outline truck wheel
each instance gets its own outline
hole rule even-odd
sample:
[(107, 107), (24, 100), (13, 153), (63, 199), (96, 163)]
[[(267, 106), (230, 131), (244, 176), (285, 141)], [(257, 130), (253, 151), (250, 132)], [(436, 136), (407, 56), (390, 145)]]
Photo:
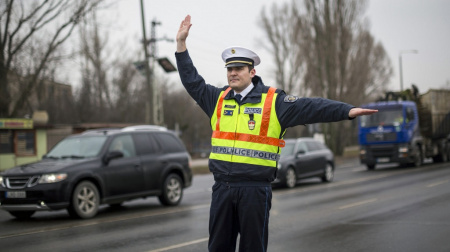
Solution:
[(448, 162), (450, 158), (450, 151), (446, 151), (444, 150), (442, 154), (442, 162)]
[(432, 157), (434, 163), (447, 162), (447, 157), (446, 153), (439, 153), (438, 155), (434, 156), (433, 155), (433, 159)]
[(71, 204), (68, 209), (69, 214), (73, 217), (85, 219), (92, 218), (97, 214), (100, 202), (100, 198), (98, 190), (96, 186), (91, 182), (87, 181), (83, 181), (76, 186), (73, 192), (72, 197)]
[(447, 147), (447, 154), (446, 152), (447, 156), (447, 162), (449, 162), (450, 160), (450, 144), (448, 144)]
[(417, 146), (415, 152), (414, 158), (414, 162), (412, 163), (414, 167), (420, 167), (423, 163), (423, 157), (422, 152), (419, 146)]
[(158, 198), (161, 203), (166, 206), (173, 206), (178, 205), (181, 201), (183, 194), (183, 184), (181, 178), (176, 174), (172, 173), (167, 176), (163, 184), (162, 193)]
[(376, 165), (374, 164), (367, 164), (367, 170), (374, 170)]

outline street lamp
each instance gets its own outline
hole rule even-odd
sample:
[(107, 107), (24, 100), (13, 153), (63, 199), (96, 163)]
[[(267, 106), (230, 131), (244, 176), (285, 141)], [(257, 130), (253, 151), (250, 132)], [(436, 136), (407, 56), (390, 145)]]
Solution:
[(402, 64), (402, 54), (412, 53), (417, 54), (418, 52), (418, 50), (403, 50), (405, 51), (400, 51), (399, 56), (399, 66), (400, 82), (400, 91), (403, 91), (403, 81)]

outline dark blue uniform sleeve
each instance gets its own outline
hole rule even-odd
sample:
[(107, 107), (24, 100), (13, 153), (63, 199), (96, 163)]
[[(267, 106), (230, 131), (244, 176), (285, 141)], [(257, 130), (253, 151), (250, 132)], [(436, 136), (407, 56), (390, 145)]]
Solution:
[(179, 73), (181, 81), (183, 85), (189, 94), (197, 103), (207, 115), (211, 118), (214, 112), (215, 106), (220, 95), (222, 89), (213, 86), (206, 83), (202, 76), (198, 74), (197, 70), (195, 68), (187, 50), (185, 52), (179, 53), (175, 53), (176, 60)]
[(299, 125), (327, 122), (332, 122), (351, 119), (348, 116), (350, 109), (355, 107), (346, 103), (323, 98), (300, 98), (286, 94), (283, 92), (277, 97), (276, 106), (276, 110), (278, 118), (282, 127), (285, 128), (293, 127)]

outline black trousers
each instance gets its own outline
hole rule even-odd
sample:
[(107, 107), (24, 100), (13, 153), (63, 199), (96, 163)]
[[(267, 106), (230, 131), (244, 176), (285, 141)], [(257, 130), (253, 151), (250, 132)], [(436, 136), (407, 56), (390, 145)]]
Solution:
[(272, 192), (271, 184), (261, 183), (265, 185), (251, 184), (243, 182), (236, 183), (216, 182), (213, 186), (212, 200), (210, 209), (209, 232), (210, 234), (208, 247), (210, 252), (228, 252), (235, 251), (237, 238), (240, 233), (239, 248), (239, 252), (250, 251), (260, 251), (264, 252), (267, 250), (268, 238), (269, 212), (271, 208)]

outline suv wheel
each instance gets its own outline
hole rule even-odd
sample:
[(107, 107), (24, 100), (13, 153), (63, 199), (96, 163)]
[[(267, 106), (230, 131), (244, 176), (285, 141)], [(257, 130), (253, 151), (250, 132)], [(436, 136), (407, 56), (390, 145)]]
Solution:
[(94, 217), (97, 214), (100, 200), (99, 193), (97, 187), (91, 182), (87, 181), (83, 181), (76, 186), (74, 192), (73, 190), (71, 205), (68, 209), (70, 215), (74, 217), (85, 219)]
[(36, 212), (34, 211), (9, 211), (9, 213), (18, 219), (28, 219)]
[(169, 174), (166, 178), (163, 184), (162, 193), (163, 194), (159, 196), (159, 201), (164, 205), (169, 206), (173, 206), (178, 205), (181, 201), (183, 194), (183, 184), (181, 178), (176, 174)]
[(290, 167), (286, 170), (285, 181), (285, 185), (287, 188), (291, 188), (295, 187), (297, 180), (295, 172), (293, 168), (291, 167)]

